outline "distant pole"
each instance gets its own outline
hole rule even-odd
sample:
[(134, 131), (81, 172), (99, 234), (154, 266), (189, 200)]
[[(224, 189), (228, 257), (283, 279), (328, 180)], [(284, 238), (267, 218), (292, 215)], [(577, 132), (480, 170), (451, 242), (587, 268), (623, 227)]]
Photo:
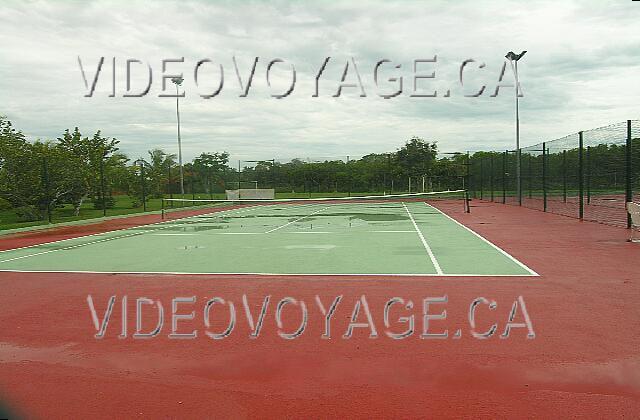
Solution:
[(142, 191), (143, 211), (145, 212), (147, 211), (146, 198), (145, 174), (144, 167), (144, 162), (141, 158), (139, 161), (141, 174), (141, 185)]
[(106, 208), (105, 187), (104, 166), (104, 153), (101, 157), (100, 164), (100, 179), (101, 195), (101, 199), (103, 212), (103, 216), (106, 217), (107, 213)]
[(271, 159), (272, 165), (271, 167), (272, 171), (273, 186), (274, 192), (274, 199), (275, 197), (277, 186), (276, 166), (276, 159), (274, 158), (275, 159)]
[(238, 192), (240, 191), (241, 185), (241, 160), (238, 160)]
[(179, 101), (179, 87), (183, 81), (183, 77), (176, 77), (172, 78), (172, 82), (176, 85), (176, 104), (177, 126), (177, 134), (179, 154), (179, 166), (180, 176), (181, 198), (184, 198), (184, 182), (183, 165), (182, 158), (181, 137), (180, 124)]

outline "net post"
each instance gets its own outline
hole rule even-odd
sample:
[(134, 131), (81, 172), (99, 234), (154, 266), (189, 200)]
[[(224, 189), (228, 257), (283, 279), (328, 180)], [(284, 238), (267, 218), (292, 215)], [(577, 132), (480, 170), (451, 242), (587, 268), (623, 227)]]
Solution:
[(578, 169), (579, 197), (579, 219), (583, 220), (584, 216), (584, 169), (583, 154), (584, 150), (583, 133), (581, 130), (579, 133), (579, 165)]
[(547, 159), (546, 142), (542, 142), (542, 151), (543, 155), (542, 156), (543, 160), (542, 175), (543, 199), (543, 211), (546, 212), (547, 210)]
[[(625, 199), (626, 203), (633, 201), (632, 176), (632, 139), (631, 120), (627, 120), (627, 127), (626, 150), (626, 159), (625, 166), (626, 170), (625, 179)], [(631, 229), (632, 225), (631, 216), (627, 211), (627, 228)]]
[(469, 195), (468, 190), (465, 190), (464, 193), (464, 202), (466, 206), (466, 210), (465, 208), (466, 213), (470, 213), (470, 203), (471, 199)]
[(164, 220), (165, 218), (165, 199), (163, 196), (161, 199), (161, 219)]

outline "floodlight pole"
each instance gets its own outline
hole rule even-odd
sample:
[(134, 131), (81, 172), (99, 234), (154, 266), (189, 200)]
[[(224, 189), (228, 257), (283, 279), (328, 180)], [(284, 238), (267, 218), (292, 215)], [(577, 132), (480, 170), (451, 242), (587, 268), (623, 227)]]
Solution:
[(176, 77), (171, 79), (176, 86), (176, 104), (177, 126), (177, 135), (179, 154), (179, 164), (180, 178), (181, 198), (184, 198), (184, 179), (182, 158), (181, 137), (180, 124), (179, 101), (179, 87), (183, 81), (183, 77)]
[(518, 199), (519, 205), (522, 205), (521, 184), (521, 157), (520, 142), (519, 119), (519, 100), (518, 96), (519, 84), (518, 80), (517, 59), (515, 62), (515, 73), (516, 85), (515, 89), (516, 109), (516, 171), (516, 180), (517, 184), (516, 191)]
[(514, 71), (515, 81), (516, 117), (516, 192), (519, 205), (522, 205), (521, 182), (521, 157), (520, 142), (519, 119), (519, 84), (517, 63), (519, 59), (521, 59), (526, 52), (526, 50), (517, 55), (511, 51), (505, 56), (509, 61)]

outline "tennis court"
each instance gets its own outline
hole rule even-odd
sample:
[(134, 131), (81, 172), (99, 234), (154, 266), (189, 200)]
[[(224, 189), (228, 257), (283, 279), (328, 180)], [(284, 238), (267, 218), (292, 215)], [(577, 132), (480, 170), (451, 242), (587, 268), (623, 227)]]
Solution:
[(347, 199), (249, 203), (228, 208), (212, 202), (211, 212), (136, 227), (10, 250), (0, 253), (0, 271), (52, 272), (220, 274), (309, 275), (406, 275), (445, 276), (537, 276), (533, 270), (481, 236), (438, 209), (427, 197), (397, 197), (383, 200)]

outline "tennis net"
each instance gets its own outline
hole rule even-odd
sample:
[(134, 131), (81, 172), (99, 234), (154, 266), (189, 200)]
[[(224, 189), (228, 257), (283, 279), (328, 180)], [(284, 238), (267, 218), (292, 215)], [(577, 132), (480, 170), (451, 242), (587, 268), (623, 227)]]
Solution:
[(260, 206), (267, 208), (277, 207), (282, 208), (305, 205), (321, 205), (325, 207), (349, 207), (367, 205), (369, 209), (378, 208), (382, 211), (390, 206), (397, 205), (401, 207), (403, 203), (420, 202), (436, 206), (441, 205), (446, 206), (447, 211), (462, 212), (469, 211), (467, 190), (449, 190), (445, 191), (405, 194), (371, 195), (343, 197), (280, 198), (268, 199), (178, 199), (162, 198), (162, 219), (172, 220), (209, 213)]

